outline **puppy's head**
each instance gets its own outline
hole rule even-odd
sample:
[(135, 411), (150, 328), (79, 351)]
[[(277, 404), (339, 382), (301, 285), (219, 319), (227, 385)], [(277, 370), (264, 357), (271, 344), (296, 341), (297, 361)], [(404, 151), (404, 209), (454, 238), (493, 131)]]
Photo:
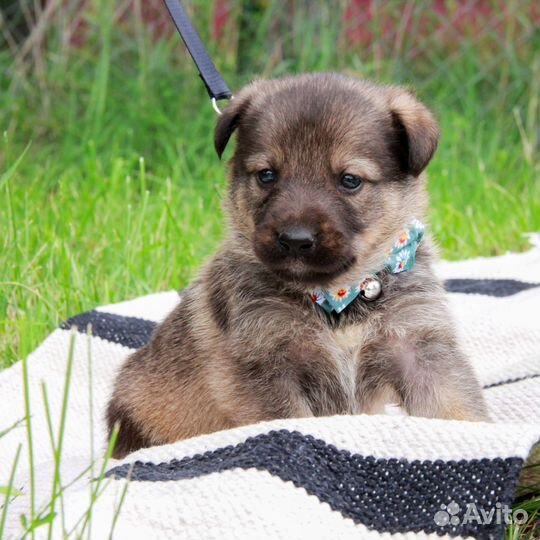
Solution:
[(237, 146), (232, 160), (229, 208), (232, 225), (241, 236), (249, 239), (256, 256), (278, 276), (310, 286), (328, 286), (357, 278), (365, 273), (380, 270), (395, 238), (412, 217), (422, 218), (426, 202), (423, 173), (437, 146), (439, 129), (431, 113), (406, 90), (395, 87), (382, 87), (368, 82), (333, 74), (314, 74), (268, 81), (258, 81), (244, 88), (227, 107), (219, 118), (215, 133), (215, 146), (220, 157), (233, 131), (237, 131)]

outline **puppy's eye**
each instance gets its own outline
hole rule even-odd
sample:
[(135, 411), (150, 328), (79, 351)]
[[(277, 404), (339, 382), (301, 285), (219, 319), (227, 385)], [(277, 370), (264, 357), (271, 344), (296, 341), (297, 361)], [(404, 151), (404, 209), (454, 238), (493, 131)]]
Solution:
[(277, 174), (274, 170), (270, 169), (262, 169), (264, 170), (260, 170), (257, 174), (258, 179), (261, 184), (265, 186), (268, 186), (274, 183), (277, 179)]
[(361, 186), (363, 182), (362, 178), (358, 177), (358, 176), (346, 173), (342, 175), (339, 182), (342, 187), (349, 191), (354, 191), (358, 190)]

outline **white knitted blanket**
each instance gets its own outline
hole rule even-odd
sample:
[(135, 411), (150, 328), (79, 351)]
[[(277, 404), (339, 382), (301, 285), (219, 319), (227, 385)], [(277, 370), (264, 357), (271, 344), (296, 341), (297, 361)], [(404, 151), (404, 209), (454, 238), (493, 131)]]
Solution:
[[(177, 292), (165, 292), (99, 308), (70, 319), (53, 332), (27, 360), (34, 461), (34, 512), (44, 518), (34, 532), (37, 539), (48, 537), (54, 464), (41, 384), (46, 385), (54, 438), (58, 438), (70, 338), (74, 335), (74, 350), (60, 473), (63, 501), (55, 503), (52, 538), (62, 538), (62, 531), (85, 532), (79, 537), (103, 540), (111, 536), (115, 539), (310, 539), (468, 537), (483, 539), (502, 537), (507, 506), (512, 504), (520, 472), (540, 434), (540, 246), (526, 253), (438, 264), (437, 272), (446, 282), (449, 302), (465, 349), (473, 363), (485, 392), (494, 425), (407, 417), (394, 408), (386, 415), (279, 420), (203, 436), (169, 445), (139, 451), (120, 461), (110, 461), (105, 468), (111, 473), (103, 483), (96, 482), (106, 444), (104, 411), (116, 372), (128, 354), (147, 341), (154, 326), (179, 302)], [(25, 423), (0, 438), (0, 486), (7, 485), (18, 445), (22, 448), (13, 486), (18, 490), (7, 508), (7, 538), (20, 538), (24, 529), (19, 515), (31, 516), (31, 484)], [(0, 433), (25, 416), (22, 362), (0, 373)], [(90, 525), (84, 522), (93, 497)], [(94, 469), (86, 469), (94, 458)]]

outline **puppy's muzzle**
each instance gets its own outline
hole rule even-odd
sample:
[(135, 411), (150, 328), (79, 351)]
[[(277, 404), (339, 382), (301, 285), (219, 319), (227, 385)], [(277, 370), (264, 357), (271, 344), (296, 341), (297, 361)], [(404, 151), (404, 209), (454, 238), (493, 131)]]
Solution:
[(297, 226), (287, 228), (280, 232), (277, 239), (278, 246), (281, 253), (286, 256), (293, 257), (300, 257), (310, 255), (315, 251), (316, 245), (316, 236), (312, 230), (306, 227)]

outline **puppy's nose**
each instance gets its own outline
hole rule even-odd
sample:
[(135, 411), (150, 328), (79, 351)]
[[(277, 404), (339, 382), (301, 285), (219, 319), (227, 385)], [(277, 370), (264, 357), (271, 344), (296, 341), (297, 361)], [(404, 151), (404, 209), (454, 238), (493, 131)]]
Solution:
[(289, 255), (296, 256), (308, 255), (314, 250), (315, 244), (315, 237), (312, 231), (304, 227), (291, 227), (280, 233), (278, 239), (278, 243), (282, 252)]

